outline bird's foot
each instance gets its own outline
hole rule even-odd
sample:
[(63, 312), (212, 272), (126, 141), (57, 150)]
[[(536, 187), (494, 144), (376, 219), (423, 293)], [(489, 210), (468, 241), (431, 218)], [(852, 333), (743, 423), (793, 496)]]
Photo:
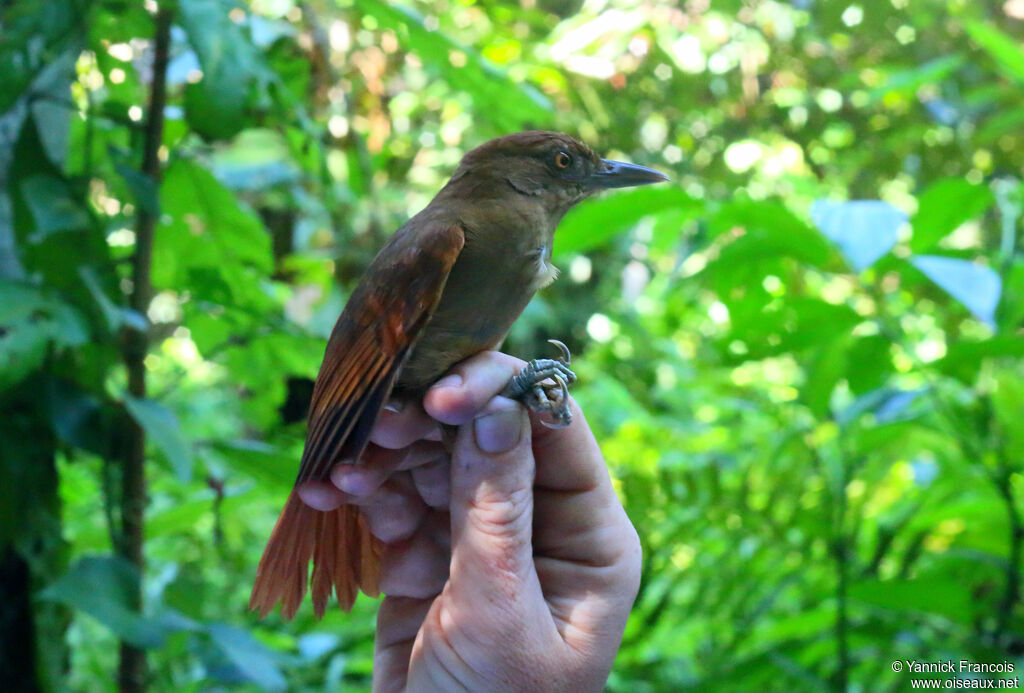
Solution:
[(553, 422), (540, 421), (546, 426), (552, 428), (560, 428), (568, 426), (573, 421), (569, 405), (568, 386), (576, 381), (576, 376), (570, 368), (571, 355), (567, 347), (557, 339), (548, 341), (560, 350), (562, 356), (557, 359), (537, 359), (529, 362), (525, 368), (511, 378), (500, 394), (520, 401), (532, 411), (539, 414), (549, 413)]

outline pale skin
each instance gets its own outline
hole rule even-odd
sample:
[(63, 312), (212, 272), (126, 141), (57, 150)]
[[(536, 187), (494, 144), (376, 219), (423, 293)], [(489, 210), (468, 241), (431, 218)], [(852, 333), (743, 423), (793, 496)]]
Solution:
[[(568, 428), (548, 429), (516, 402), (496, 395), (525, 362), (497, 352), (485, 352), (459, 364), (429, 391), (422, 404), (405, 403), (399, 411), (385, 410), (374, 429), (364, 466), (336, 465), (328, 482), (310, 482), (299, 489), (305, 503), (326, 511), (348, 502), (362, 505), (375, 535), (387, 544), (380, 582), (385, 596), (378, 613), (373, 684), (374, 692), (417, 691), (602, 691), (639, 586), (641, 558), (639, 539), (615, 494), (601, 453), (579, 407), (572, 401), (573, 422)], [(441, 443), (437, 421), (460, 427), (451, 458)]]

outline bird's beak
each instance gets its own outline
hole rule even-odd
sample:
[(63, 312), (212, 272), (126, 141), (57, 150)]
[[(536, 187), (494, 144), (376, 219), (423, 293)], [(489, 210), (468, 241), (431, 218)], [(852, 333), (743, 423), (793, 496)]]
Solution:
[(638, 165), (604, 159), (601, 167), (589, 176), (587, 180), (591, 187), (597, 189), (618, 188), (636, 186), (668, 181), (668, 176), (653, 169)]

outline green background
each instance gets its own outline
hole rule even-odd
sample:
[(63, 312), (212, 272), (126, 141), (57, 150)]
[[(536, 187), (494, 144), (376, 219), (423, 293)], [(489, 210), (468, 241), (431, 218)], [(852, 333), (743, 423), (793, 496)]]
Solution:
[[(644, 547), (644, 581), (608, 686), (610, 691), (880, 691), (909, 689), (910, 674), (891, 671), (895, 659), (1024, 663), (1021, 551), (1024, 540), (1024, 263), (1020, 241), (1024, 147), (1024, 3), (953, 0), (766, 1), (450, 0), (393, 5), (379, 0), (262, 0), (244, 8), (219, 0), (162, 2), (173, 14), (160, 184), (140, 171), (152, 71), (155, 4), (116, 0), (21, 0), (0, 10), (0, 572), (3, 662), (10, 690), (114, 690), (119, 639), (146, 650), (151, 691), (369, 689), (375, 602), (362, 597), (350, 616), (333, 609), (318, 623), (307, 604), (291, 624), (245, 611), (256, 562), (296, 471), (304, 430), (304, 409), (330, 327), (362, 271), (389, 234), (430, 199), (466, 150), (494, 136), (528, 127), (571, 131), (607, 155), (666, 170), (672, 184), (605, 195), (573, 210), (556, 235), (555, 259), (563, 278), (532, 301), (505, 346), (518, 357), (549, 356), (548, 338), (562, 338), (576, 354), (577, 390)], [(134, 419), (147, 433), (144, 572), (118, 556), (124, 431)], [(128, 308), (138, 218), (154, 217), (153, 299), (144, 315)], [(126, 397), (125, 335), (148, 333), (147, 399)]]

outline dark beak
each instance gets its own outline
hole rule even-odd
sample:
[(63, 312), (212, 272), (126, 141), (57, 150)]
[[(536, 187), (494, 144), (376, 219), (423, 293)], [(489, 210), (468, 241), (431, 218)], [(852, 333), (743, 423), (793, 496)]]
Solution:
[(591, 187), (597, 189), (618, 188), (636, 186), (668, 181), (668, 176), (656, 170), (642, 166), (628, 163), (604, 159), (601, 167), (587, 178)]

